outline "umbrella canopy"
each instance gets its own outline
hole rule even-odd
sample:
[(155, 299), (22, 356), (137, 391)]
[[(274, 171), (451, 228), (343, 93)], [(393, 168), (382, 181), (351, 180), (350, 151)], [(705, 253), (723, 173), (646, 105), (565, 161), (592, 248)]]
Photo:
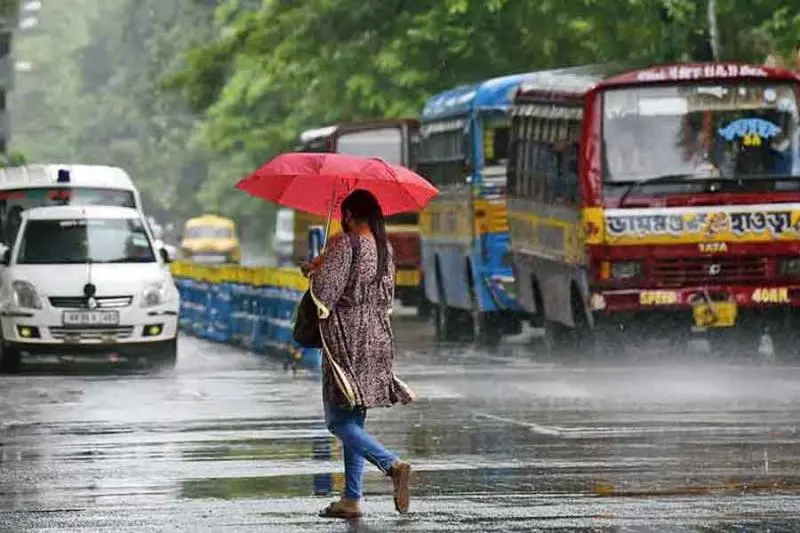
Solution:
[(237, 183), (236, 187), (250, 194), (276, 203), (283, 206), (318, 215), (340, 217), (338, 206), (351, 191), (358, 189), (365, 189), (372, 193), (378, 201), (385, 216), (406, 212), (420, 211), (438, 193), (437, 189), (422, 177), (407, 168), (391, 164), (379, 158), (367, 158), (335, 153), (312, 153), (295, 152), (280, 155)]

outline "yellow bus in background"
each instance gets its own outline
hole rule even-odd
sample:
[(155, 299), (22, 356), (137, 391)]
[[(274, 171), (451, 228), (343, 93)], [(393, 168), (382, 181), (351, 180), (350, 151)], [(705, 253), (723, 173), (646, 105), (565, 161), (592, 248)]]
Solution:
[[(302, 132), (296, 150), (304, 152), (334, 152), (366, 157), (379, 157), (393, 164), (411, 167), (410, 156), (410, 146), (412, 139), (418, 133), (418, 121), (409, 117), (366, 122), (343, 123)], [(416, 213), (394, 215), (387, 218), (387, 235), (393, 247), (397, 269), (396, 282), (396, 298), (406, 305), (426, 308), (422, 290), (418, 217)], [(308, 259), (308, 228), (313, 225), (325, 225), (326, 220), (322, 217), (295, 211), (293, 260), (297, 263)], [(341, 231), (340, 225), (334, 221), (331, 230), (331, 235)]]
[(228, 218), (210, 214), (206, 214), (201, 216), (189, 219), (185, 223), (180, 247), (181, 257), (188, 260), (203, 263), (236, 264), (241, 261), (241, 247), (235, 222)]

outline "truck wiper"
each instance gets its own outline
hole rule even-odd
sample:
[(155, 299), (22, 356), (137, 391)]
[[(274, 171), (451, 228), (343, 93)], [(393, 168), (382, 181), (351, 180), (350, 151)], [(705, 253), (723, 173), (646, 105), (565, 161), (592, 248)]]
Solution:
[(620, 198), (618, 205), (619, 208), (625, 207), (624, 206), (625, 201), (632, 192), (641, 188), (647, 185), (662, 183), (679, 182), (695, 176), (693, 174), (685, 173), (680, 173), (678, 174), (669, 174), (656, 176), (642, 180), (632, 182), (627, 188)]

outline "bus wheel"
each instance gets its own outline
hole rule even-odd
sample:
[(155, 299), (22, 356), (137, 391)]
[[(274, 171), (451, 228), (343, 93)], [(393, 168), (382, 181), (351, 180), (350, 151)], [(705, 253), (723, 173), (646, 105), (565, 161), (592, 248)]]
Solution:
[(417, 306), (417, 315), (419, 319), (425, 320), (429, 319), (433, 313), (434, 309), (434, 306), (423, 294), (418, 301)]
[(433, 312), (436, 340), (442, 342), (457, 341), (457, 322), (456, 317), (457, 311), (447, 306), (446, 302), (441, 301), (433, 307)]
[(574, 346), (574, 350), (580, 355), (586, 355), (593, 356), (599, 354), (599, 347), (604, 346), (604, 342), (598, 342), (603, 334), (600, 328), (592, 328), (579, 292), (575, 287), (572, 288), (571, 303), (574, 327), (572, 331)]
[(483, 345), (490, 345), (499, 343), (503, 334), (497, 313), (491, 313), (483, 312), (478, 309), (473, 308), (471, 319), (472, 333), (471, 341)]
[(544, 331), (543, 342), (545, 351), (549, 356), (556, 357), (571, 355), (574, 349), (574, 339), (571, 329), (557, 322), (546, 320), (544, 323)]

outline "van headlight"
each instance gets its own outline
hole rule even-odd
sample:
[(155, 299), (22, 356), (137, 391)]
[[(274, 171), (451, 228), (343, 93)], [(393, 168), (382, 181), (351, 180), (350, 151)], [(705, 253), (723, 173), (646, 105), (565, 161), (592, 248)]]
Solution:
[(169, 293), (169, 285), (165, 282), (160, 282), (149, 285), (143, 292), (141, 303), (141, 307), (151, 307), (164, 304), (168, 301)]
[(12, 283), (12, 292), (13, 302), (16, 307), (32, 309), (41, 309), (42, 307), (41, 301), (34, 286), (30, 282), (17, 280)]

